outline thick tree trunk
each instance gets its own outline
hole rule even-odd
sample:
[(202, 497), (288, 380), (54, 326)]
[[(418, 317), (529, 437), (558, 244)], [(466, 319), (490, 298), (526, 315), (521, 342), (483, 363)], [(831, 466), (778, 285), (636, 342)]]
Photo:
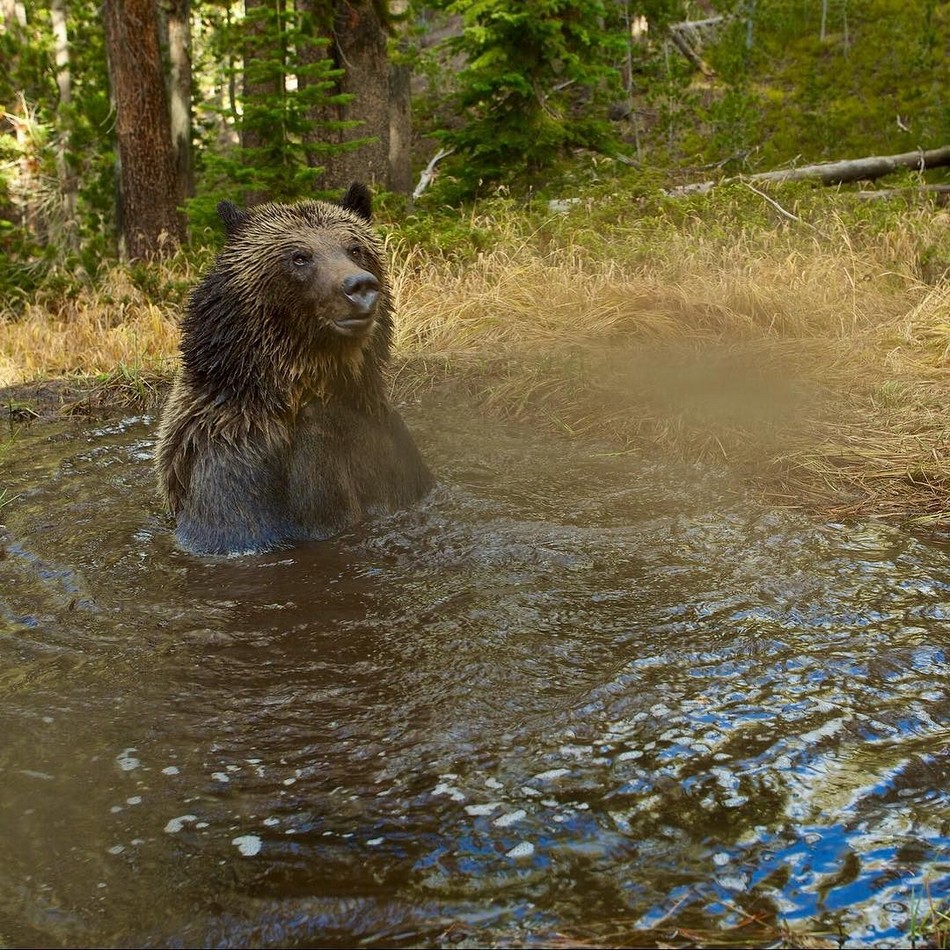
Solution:
[(800, 168), (760, 173), (715, 181), (706, 181), (689, 184), (670, 189), (668, 194), (675, 197), (705, 193), (718, 183), (738, 180), (761, 181), (791, 181), (816, 180), (829, 185), (876, 179), (900, 169), (922, 170), (950, 165), (950, 145), (931, 150), (923, 150), (887, 156), (877, 156), (805, 166)]
[[(312, 63), (323, 57), (331, 58), (334, 66), (345, 71), (332, 92), (352, 95), (352, 99), (343, 105), (314, 106), (308, 117), (315, 127), (309, 136), (310, 163), (325, 168), (320, 184), (326, 190), (340, 190), (353, 180), (360, 180), (383, 187), (393, 187), (398, 178), (400, 188), (411, 188), (411, 168), (406, 172), (408, 85), (397, 76), (394, 86), (403, 100), (394, 111), (390, 106), (394, 89), (388, 57), (386, 24), (381, 20), (375, 0), (301, 0), (300, 6), (311, 15), (316, 35), (332, 38), (327, 48), (316, 45), (300, 51), (302, 62)], [(400, 167), (396, 174), (391, 173), (391, 154)], [(341, 129), (341, 124), (352, 122), (357, 125)], [(399, 141), (393, 142), (393, 127)], [(326, 150), (327, 146), (338, 146), (335, 150)]]
[(192, 77), (191, 54), (190, 0), (163, 0), (167, 38), (170, 73), (169, 80), (169, 98), (171, 133), (176, 155), (179, 189), (179, 200), (183, 201), (194, 194), (194, 174), (192, 152), (192, 121), (191, 98)]
[(178, 182), (176, 157), (172, 141), (167, 97), (160, 50), (156, 0), (105, 0), (103, 10), (115, 119), (119, 172), (120, 255), (131, 260), (169, 254), (185, 237), (184, 219), (178, 210)]
[(390, 113), (389, 108), (389, 68), (386, 46), (386, 32), (372, 0), (339, 0), (336, 4), (335, 35), (338, 65), (346, 70), (340, 81), (340, 91), (355, 97), (343, 107), (343, 118), (360, 123), (355, 128), (342, 131), (341, 142), (367, 137), (372, 139), (355, 150), (342, 152), (335, 156), (335, 180), (331, 187), (343, 187), (355, 178), (385, 187), (388, 179)]

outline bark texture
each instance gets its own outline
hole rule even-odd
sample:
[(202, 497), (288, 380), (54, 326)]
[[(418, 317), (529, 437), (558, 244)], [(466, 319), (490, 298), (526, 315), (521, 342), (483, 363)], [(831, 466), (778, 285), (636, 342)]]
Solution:
[[(873, 180), (903, 168), (921, 170), (950, 165), (950, 146), (944, 146), (936, 149), (917, 151), (886, 156), (875, 156), (804, 166), (799, 168), (775, 171), (724, 179), (722, 181), (746, 180), (751, 181), (792, 181), (815, 180), (827, 185), (847, 183), (862, 180)], [(669, 190), (668, 194), (675, 197), (706, 193), (720, 181), (711, 180), (679, 186)]]
[(353, 96), (347, 103), (313, 107), (309, 116), (315, 127), (309, 137), (311, 164), (324, 167), (321, 186), (331, 191), (343, 188), (352, 180), (361, 180), (395, 190), (411, 190), (411, 164), (409, 156), (409, 90), (407, 77), (389, 63), (387, 26), (380, 14), (380, 4), (371, 0), (300, 0), (300, 6), (309, 13), (315, 37), (331, 38), (329, 46), (310, 45), (300, 50), (301, 60), (307, 64), (328, 57), (334, 66), (344, 71), (332, 92)]
[(157, 0), (104, 0), (103, 11), (114, 109), (118, 159), (120, 256), (130, 260), (162, 256), (172, 252), (184, 238), (184, 219), (178, 210), (179, 196), (176, 155), (172, 140), (167, 96), (159, 40)]
[(194, 173), (191, 141), (192, 135), (191, 91), (192, 83), (190, 11), (191, 0), (164, 0), (170, 75), (168, 80), (171, 134), (176, 156), (180, 201), (194, 195)]

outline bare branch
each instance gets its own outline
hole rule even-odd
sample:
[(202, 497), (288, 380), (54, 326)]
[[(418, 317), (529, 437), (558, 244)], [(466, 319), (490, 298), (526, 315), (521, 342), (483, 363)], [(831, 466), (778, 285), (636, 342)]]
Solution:
[(432, 182), (436, 176), (436, 166), (440, 161), (454, 152), (454, 149), (440, 149), (430, 161), (420, 175), (419, 181), (412, 195), (413, 200), (420, 197)]
[(743, 185), (766, 201), (786, 219), (800, 223), (804, 223), (801, 218), (782, 207), (779, 203), (763, 192), (753, 186), (748, 181), (742, 181)]

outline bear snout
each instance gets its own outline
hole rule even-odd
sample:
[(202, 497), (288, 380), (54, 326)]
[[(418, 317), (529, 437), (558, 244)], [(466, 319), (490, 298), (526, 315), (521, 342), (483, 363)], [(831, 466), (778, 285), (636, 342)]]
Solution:
[(380, 293), (380, 285), (378, 279), (371, 273), (363, 271), (349, 275), (342, 281), (342, 290), (354, 313), (361, 316), (370, 316), (376, 308)]

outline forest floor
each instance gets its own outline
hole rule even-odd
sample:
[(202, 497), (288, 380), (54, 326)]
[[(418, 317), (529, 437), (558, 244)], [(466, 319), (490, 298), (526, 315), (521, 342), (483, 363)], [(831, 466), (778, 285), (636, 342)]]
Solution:
[[(429, 218), (409, 217), (388, 230), (397, 321), (391, 382), (395, 402), (462, 397), (483, 412), (531, 419), (567, 438), (589, 440), (616, 452), (659, 451), (727, 464), (777, 504), (815, 509), (827, 517), (879, 517), (945, 536), (950, 519), (950, 214), (928, 204), (888, 203), (879, 207), (805, 190), (778, 196), (797, 224), (739, 185), (717, 196), (676, 203), (624, 197), (623, 213), (601, 198), (578, 201), (569, 214), (521, 213), (502, 200), (432, 226)], [(56, 415), (158, 408), (175, 369), (178, 315), (187, 292), (212, 259), (209, 252), (157, 265), (110, 269), (95, 282), (35, 295), (14, 313), (0, 316), (0, 408), (16, 425)]]

